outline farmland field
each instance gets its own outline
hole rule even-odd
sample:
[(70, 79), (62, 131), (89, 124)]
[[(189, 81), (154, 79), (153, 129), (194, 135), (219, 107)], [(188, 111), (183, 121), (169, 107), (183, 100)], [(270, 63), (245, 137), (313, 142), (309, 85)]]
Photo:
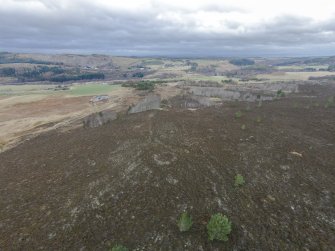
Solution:
[(335, 72), (320, 71), (318, 72), (277, 72), (270, 74), (260, 74), (256, 76), (259, 78), (264, 79), (272, 81), (283, 81), (302, 80), (308, 80), (309, 77), (320, 77), (330, 75), (335, 75)]
[(94, 84), (80, 84), (71, 86), (69, 91), (65, 91), (67, 94), (75, 96), (85, 96), (98, 95), (107, 94), (112, 92), (120, 88), (122, 86), (118, 85), (113, 85), (101, 83), (98, 83)]
[(28, 85), (0, 85), (0, 95), (6, 96), (9, 95), (23, 95), (42, 94), (51, 94), (53, 89), (54, 89), (55, 85), (32, 85), (26, 84)]

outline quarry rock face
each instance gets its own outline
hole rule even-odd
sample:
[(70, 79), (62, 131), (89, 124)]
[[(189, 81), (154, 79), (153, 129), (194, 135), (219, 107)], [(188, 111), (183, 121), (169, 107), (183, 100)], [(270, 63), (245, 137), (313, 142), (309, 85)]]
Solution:
[(256, 92), (237, 90), (228, 90), (223, 88), (217, 87), (191, 87), (189, 92), (193, 95), (201, 97), (217, 97), (223, 99), (221, 100), (232, 101), (236, 100), (239, 101), (247, 101), (252, 102), (260, 100), (264, 101), (268, 100), (272, 100), (274, 98), (274, 94), (266, 94), (263, 92)]
[(128, 112), (129, 114), (142, 112), (155, 109), (159, 109), (160, 107), (161, 100), (160, 96), (156, 95), (150, 95), (146, 97), (144, 97), (146, 98), (135, 105), (136, 106), (131, 107), (129, 111)]
[(117, 113), (113, 111), (103, 111), (95, 113), (94, 113), (84, 118), (83, 122), (84, 128), (93, 128), (98, 127), (107, 123), (108, 123), (117, 118)]

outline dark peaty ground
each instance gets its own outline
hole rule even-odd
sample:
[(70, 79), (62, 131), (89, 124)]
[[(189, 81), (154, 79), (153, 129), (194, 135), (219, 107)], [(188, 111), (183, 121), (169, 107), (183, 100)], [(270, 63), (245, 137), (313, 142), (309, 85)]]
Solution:
[[(218, 107), (205, 108), (194, 111), (172, 108), (168, 111), (153, 111), (125, 116), (99, 128), (85, 129), (81, 128), (66, 132), (58, 130), (41, 135), (12, 149), (0, 154), (0, 250), (107, 250), (117, 242), (134, 250), (332, 250), (335, 246), (335, 108), (323, 108), (327, 97), (334, 93), (334, 87), (303, 87), (300, 94), (265, 103), (260, 108), (253, 104), (247, 109), (247, 103), (231, 102)], [(206, 224), (212, 214), (219, 212), (227, 215), (234, 225), (228, 242), (209, 242), (206, 232)], [(192, 215), (194, 224), (189, 232), (180, 233), (176, 224), (177, 218), (185, 209)], [(234, 177), (238, 172), (245, 177), (246, 183), (242, 188), (234, 188)], [(235, 117), (236, 111), (243, 111), (240, 118)], [(240, 129), (244, 123), (245, 130)]]

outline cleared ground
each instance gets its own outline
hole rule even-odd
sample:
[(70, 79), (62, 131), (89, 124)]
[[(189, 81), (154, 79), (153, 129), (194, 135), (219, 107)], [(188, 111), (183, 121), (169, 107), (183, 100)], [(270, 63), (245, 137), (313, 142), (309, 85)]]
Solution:
[[(0, 86), (0, 124), (0, 136), (1, 148), (12, 145), (22, 140), (27, 136), (32, 136), (43, 131), (52, 129), (69, 124), (77, 120), (94, 112), (110, 108), (120, 111), (138, 100), (133, 89), (127, 88), (122, 88), (118, 85), (92, 84), (83, 85), (73, 85), (70, 90), (62, 91), (54, 91), (54, 86), (44, 85)], [(108, 94), (112, 98), (106, 103), (90, 104), (91, 97), (99, 94)]]
[[(54, 91), (55, 86), (51, 85), (12, 85), (0, 86), (0, 150), (12, 146), (21, 141), (44, 131), (54, 129), (61, 126), (72, 125), (74, 121), (80, 122), (80, 119), (92, 113), (107, 109), (112, 109), (117, 112), (123, 111), (140, 100), (144, 94), (132, 88), (126, 88), (119, 85), (112, 85), (104, 83), (90, 83), (86, 84), (75, 84), (71, 86), (69, 90), (61, 91)], [(176, 83), (160, 85), (154, 91), (161, 96), (163, 100), (179, 94), (181, 90), (175, 87)], [(110, 96), (109, 102), (97, 103), (93, 104), (88, 101), (95, 95), (100, 95), (105, 94)]]

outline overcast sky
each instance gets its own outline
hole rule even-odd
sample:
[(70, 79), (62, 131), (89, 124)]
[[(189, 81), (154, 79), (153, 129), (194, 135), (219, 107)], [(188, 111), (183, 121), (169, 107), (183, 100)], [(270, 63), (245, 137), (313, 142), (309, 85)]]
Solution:
[(23, 52), (80, 53), (105, 53), (115, 55), (129, 55), (142, 56), (146, 55), (171, 56), (269, 56), (335, 55), (335, 0), (221, 0), (217, 1), (207, 0), (132, 0), (0, 0), (0, 51)]

